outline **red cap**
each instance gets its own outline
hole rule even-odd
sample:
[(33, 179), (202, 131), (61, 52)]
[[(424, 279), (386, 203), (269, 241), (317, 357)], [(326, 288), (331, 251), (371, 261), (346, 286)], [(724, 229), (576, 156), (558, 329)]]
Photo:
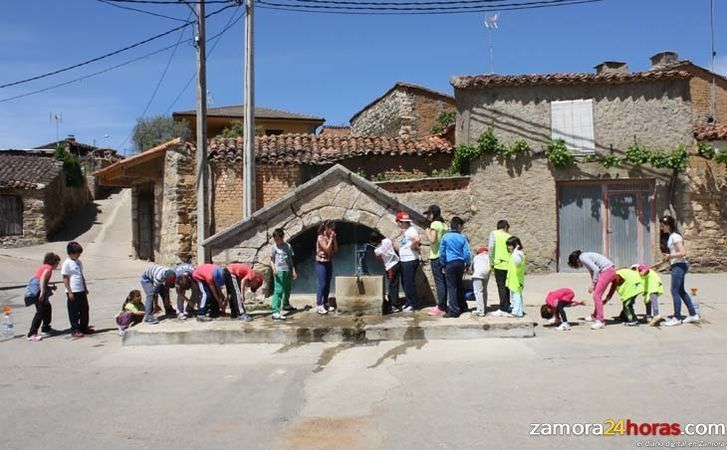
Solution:
[(408, 213), (401, 211), (396, 214), (396, 221), (399, 222), (411, 222), (411, 219)]
[(479, 254), (486, 252), (490, 252), (489, 251), (488, 247), (484, 246), (481, 246), (477, 248), (476, 253)]

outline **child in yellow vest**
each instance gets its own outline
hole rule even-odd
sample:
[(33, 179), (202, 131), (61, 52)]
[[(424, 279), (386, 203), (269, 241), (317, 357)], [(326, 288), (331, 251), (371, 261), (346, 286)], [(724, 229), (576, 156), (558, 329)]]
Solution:
[(659, 313), (659, 307), (658, 300), (660, 295), (663, 295), (663, 283), (657, 272), (646, 265), (635, 265), (631, 268), (637, 271), (641, 276), (644, 283), (643, 297), (647, 308), (647, 320), (649, 320), (649, 325), (654, 326), (658, 325), (662, 319)]
[(507, 239), (506, 244), (509, 253), (511, 254), (508, 263), (506, 285), (510, 292), (512, 310), (509, 317), (524, 317), (524, 303), (522, 293), (524, 287), (525, 265), (525, 257), (522, 244), (519, 238), (515, 236), (512, 236)]
[(625, 320), (624, 324), (628, 326), (635, 326), (639, 324), (634, 311), (634, 303), (637, 296), (642, 294), (644, 289), (644, 283), (639, 273), (630, 269), (624, 268), (616, 271), (616, 275), (611, 284), (610, 290), (604, 302), (605, 304), (612, 298), (614, 291), (618, 293), (623, 304)]

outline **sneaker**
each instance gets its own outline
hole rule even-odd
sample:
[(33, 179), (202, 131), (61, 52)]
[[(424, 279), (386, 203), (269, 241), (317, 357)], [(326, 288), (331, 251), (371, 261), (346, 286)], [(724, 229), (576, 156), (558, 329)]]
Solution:
[(411, 306), (407, 306), (402, 309), (402, 312), (406, 312), (406, 313), (410, 312), (414, 312), (414, 308)]
[(155, 325), (159, 323), (159, 320), (152, 316), (144, 319), (144, 322), (150, 324)]
[(638, 326), (639, 324), (640, 323), (636, 320), (632, 321), (626, 322), (624, 322), (624, 325), (627, 326)]
[(700, 320), (700, 316), (698, 314), (694, 314), (696, 315), (686, 317), (683, 321), (683, 323), (695, 323), (699, 321)]
[(328, 305), (326, 308), (328, 312), (333, 312), (337, 309), (334, 306)]
[(570, 331), (571, 329), (571, 327), (568, 322), (564, 322), (555, 328), (555, 330), (560, 331)]
[(124, 336), (126, 331), (123, 329), (119, 328), (118, 331), (118, 335), (122, 337)]
[(275, 313), (271, 315), (273, 320), (278, 320), (282, 321), (286, 320), (286, 317), (279, 313)]
[(507, 316), (504, 317), (517, 318), (522, 318), (526, 315), (523, 313), (519, 314), (521, 315), (517, 315), (510, 313), (509, 312)]
[(177, 319), (180, 320), (186, 320), (188, 319), (188, 315), (185, 313), (180, 313), (182, 314), (177, 314)]
[(205, 315), (198, 315), (197, 317), (197, 321), (204, 322), (208, 322), (214, 320), (210, 317)]
[(472, 311), (471, 315), (478, 317), (485, 317), (486, 313), (482, 311), (474, 310), (476, 311)]
[(582, 319), (586, 322), (596, 322), (596, 319), (592, 316), (587, 316)]
[(440, 317), (447, 318), (458, 318), (459, 316), (459, 314), (452, 314), (448, 312), (441, 315), (443, 316)]
[(329, 313), (328, 312), (326, 308), (323, 306), (321, 305), (316, 307), (316, 312), (321, 315), (325, 315)]
[(247, 314), (242, 314), (236, 318), (236, 319), (245, 322), (249, 322), (253, 321), (253, 317), (251, 315)]
[(56, 336), (62, 334), (62, 332), (58, 330), (51, 328), (49, 328), (49, 329), (41, 331), (40, 335), (45, 338), (46, 337)]
[(82, 331), (83, 334), (94, 334), (96, 331), (93, 327), (89, 327), (83, 330)]
[(399, 305), (392, 305), (391, 308), (393, 312), (402, 312), (402, 307)]
[(491, 316), (496, 317), (505, 317), (510, 314), (506, 312), (499, 309), (494, 311), (491, 314)]
[(282, 308), (285, 311), (296, 311), (299, 309), (291, 305), (287, 305)]
[(663, 325), (667, 327), (677, 326), (682, 324), (682, 320), (678, 319), (678, 318), (673, 317), (665, 321)]
[(665, 320), (659, 315), (658, 315), (654, 317), (649, 321), (649, 325), (653, 327), (653, 326), (657, 326), (662, 320)]
[(78, 331), (75, 331), (71, 333), (71, 336), (74, 338), (80, 338), (84, 337), (84, 334), (82, 332)]
[(590, 328), (593, 330), (596, 330), (601, 329), (605, 327), (605, 325), (603, 322), (594, 319), (593, 323)]
[(439, 307), (434, 307), (429, 310), (427, 314), (430, 316), (440, 316), (446, 313), (446, 311), (444, 311), (438, 308)]
[(43, 338), (42, 336), (38, 334), (35, 334), (27, 337), (27, 341), (34, 342), (38, 342), (42, 340)]

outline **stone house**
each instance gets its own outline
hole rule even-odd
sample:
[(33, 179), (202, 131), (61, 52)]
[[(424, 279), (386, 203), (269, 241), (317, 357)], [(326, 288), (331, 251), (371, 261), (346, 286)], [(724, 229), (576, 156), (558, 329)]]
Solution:
[(91, 200), (86, 185), (77, 188), (66, 186), (62, 164), (53, 158), (53, 152), (41, 150), (2, 150), (0, 154), (0, 248), (16, 247), (40, 244), (47, 241), (48, 237), (62, 225), (65, 219)]
[(365, 135), (399, 137), (416, 137), (431, 134), (432, 127), (437, 124), (437, 118), (441, 112), (452, 112), (456, 111), (454, 98), (450, 95), (409, 83), (397, 82), (393, 87), (357, 112), (350, 118), (351, 132), (355, 135)]
[[(277, 135), (289, 133), (298, 133), (307, 134), (314, 133), (324, 123), (325, 118), (263, 107), (255, 107), (255, 127), (258, 135)], [(207, 137), (211, 138), (218, 135), (235, 121), (244, 121), (244, 105), (234, 105), (230, 106), (207, 108)], [(186, 121), (192, 133), (192, 140), (196, 140), (196, 110), (173, 112), (174, 121)]]
[[(727, 205), (723, 191), (727, 186), (725, 166), (715, 164), (695, 154), (690, 158), (687, 170), (677, 176), (672, 170), (626, 164), (610, 168), (586, 157), (621, 155), (635, 142), (650, 148), (670, 150), (682, 145), (695, 152), (695, 134), (704, 119), (704, 105), (694, 99), (702, 85), (691, 71), (666, 69), (658, 66), (644, 72), (629, 73), (624, 63), (607, 62), (596, 66), (596, 73), (520, 75), (516, 76), (484, 75), (454, 77), (451, 82), (454, 87), (458, 113), (456, 128), (456, 143), (473, 144), (489, 127), (505, 145), (523, 139), (533, 151), (510, 160), (486, 155), (470, 164), (473, 215), (467, 229), (479, 238), (495, 227), (497, 219), (508, 218), (513, 234), (523, 236), (530, 269), (537, 271), (567, 270), (566, 258), (575, 249), (598, 251), (610, 256), (617, 264), (650, 263), (660, 260), (657, 217), (666, 213), (675, 214), (689, 245), (693, 267), (703, 270), (724, 270), (727, 260), (717, 249), (724, 247), (727, 224), (723, 211)], [(561, 138), (577, 155), (577, 164), (561, 169), (550, 164), (544, 153), (549, 142)], [(726, 91), (722, 88), (717, 97), (724, 98)]]

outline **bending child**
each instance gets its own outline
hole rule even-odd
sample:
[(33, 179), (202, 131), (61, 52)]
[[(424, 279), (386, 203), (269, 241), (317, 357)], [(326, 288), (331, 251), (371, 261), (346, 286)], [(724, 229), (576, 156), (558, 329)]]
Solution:
[(616, 275), (611, 283), (610, 289), (604, 301), (604, 305), (612, 298), (614, 291), (618, 293), (623, 305), (623, 312), (625, 320), (624, 324), (628, 326), (637, 326), (638, 322), (634, 310), (634, 303), (637, 296), (643, 293), (643, 282), (640, 275), (636, 272), (632, 270), (623, 268), (616, 271)]
[(546, 297), (545, 304), (541, 306), (541, 318), (550, 320), (554, 318), (554, 326), (557, 331), (569, 331), (571, 327), (568, 321), (565, 311), (565, 307), (572, 307), (578, 305), (584, 305), (585, 302), (574, 300), (575, 293), (572, 289), (566, 288), (562, 288), (557, 290), (549, 292)]

